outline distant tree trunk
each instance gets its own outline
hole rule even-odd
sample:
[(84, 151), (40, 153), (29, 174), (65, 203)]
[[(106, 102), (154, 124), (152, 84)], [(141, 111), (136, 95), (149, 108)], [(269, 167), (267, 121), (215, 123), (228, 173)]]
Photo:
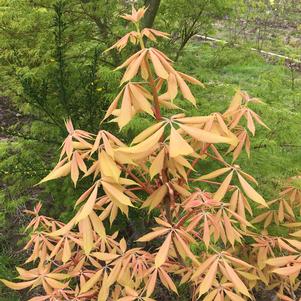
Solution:
[(143, 24), (144, 27), (150, 28), (152, 27), (156, 16), (160, 5), (161, 0), (144, 0), (145, 7), (148, 7), (148, 9), (144, 17)]

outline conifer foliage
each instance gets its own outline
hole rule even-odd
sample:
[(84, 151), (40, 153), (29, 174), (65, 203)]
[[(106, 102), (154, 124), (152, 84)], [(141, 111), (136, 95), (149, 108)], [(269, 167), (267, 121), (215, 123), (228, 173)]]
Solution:
[[(40, 214), (41, 204), (37, 204), (33, 211), (26, 211), (33, 218), (27, 228), (30, 233), (30, 239), (24, 249), (31, 254), (25, 263), (29, 268), (17, 267), (21, 282), (1, 281), (13, 290), (36, 289), (39, 295), (29, 301), (58, 300), (90, 300), (105, 301), (162, 300), (157, 293), (158, 287), (164, 287), (176, 295), (180, 286), (189, 287), (190, 300), (202, 299), (206, 301), (230, 300), (235, 301), (254, 299), (252, 292), (262, 283), (278, 292), (278, 297), (283, 300), (296, 300), (294, 292), (299, 284), (298, 278), (301, 268), (301, 235), (294, 211), (301, 203), (301, 189), (291, 184), (280, 194), (279, 199), (267, 202), (254, 188), (258, 182), (234, 163), (244, 149), (250, 157), (250, 134), (255, 135), (256, 125), (266, 126), (255, 112), (248, 105), (252, 103), (260, 103), (259, 99), (249, 97), (244, 91), (237, 91), (225, 114), (215, 113), (208, 116), (187, 116), (183, 113), (172, 115), (173, 110), (180, 110), (173, 100), (181, 96), (196, 107), (196, 101), (188, 84), (203, 86), (200, 81), (175, 69), (171, 60), (158, 49), (144, 46), (147, 38), (147, 45), (159, 38), (168, 38), (168, 34), (152, 29), (145, 28), (140, 30), (139, 24), (147, 9), (133, 9), (131, 14), (122, 17), (135, 25), (133, 30), (111, 47), (120, 51), (130, 43), (140, 46), (140, 50), (127, 59), (118, 69), (125, 69), (121, 83), (122, 89), (108, 109), (104, 119), (117, 122), (120, 129), (129, 123), (135, 115), (143, 112), (153, 117), (153, 125), (137, 135), (129, 146), (106, 130), (100, 130), (96, 135), (74, 128), (71, 119), (65, 123), (69, 134), (63, 144), (59, 162), (51, 173), (43, 179), (40, 183), (69, 175), (76, 186), (80, 177), (93, 177), (93, 185), (76, 200), (74, 217), (66, 224)], [(128, 216), (132, 206), (148, 212), (149, 220), (145, 221), (147, 232), (136, 240), (136, 246), (130, 248), (125, 238), (105, 225), (112, 225), (120, 213)], [(264, 229), (272, 223), (284, 223), (293, 237), (272, 237), (265, 229), (259, 234), (254, 225), (264, 222)], [(225, 161), (231, 152), (234, 158), (230, 164)], [(277, 206), (277, 210), (271, 210), (268, 206)], [(254, 217), (253, 211), (261, 212)]]

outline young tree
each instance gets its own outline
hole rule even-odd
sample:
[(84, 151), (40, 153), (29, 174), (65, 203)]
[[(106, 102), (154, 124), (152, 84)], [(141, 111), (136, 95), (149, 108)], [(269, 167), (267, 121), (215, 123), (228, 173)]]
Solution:
[[(225, 114), (215, 113), (208, 116), (187, 117), (184, 113), (172, 115), (169, 110), (179, 109), (174, 102), (179, 93), (195, 106), (196, 101), (186, 82), (202, 86), (198, 80), (175, 69), (172, 62), (164, 53), (153, 47), (145, 48), (143, 38), (147, 38), (153, 41), (158, 37), (166, 38), (167, 34), (147, 27), (140, 31), (139, 23), (145, 12), (144, 8), (137, 10), (133, 9), (132, 14), (122, 17), (135, 25), (135, 29), (111, 47), (121, 50), (129, 43), (139, 44), (141, 49), (117, 68), (126, 70), (121, 81), (122, 89), (110, 106), (104, 119), (113, 116), (121, 129), (131, 121), (135, 115), (144, 112), (152, 117), (155, 124), (138, 134), (129, 147), (106, 130), (100, 130), (96, 135), (74, 128), (70, 120), (65, 123), (69, 134), (64, 141), (59, 162), (56, 167), (42, 182), (69, 175), (76, 186), (81, 173), (94, 178), (94, 183), (75, 203), (76, 212), (73, 218), (66, 224), (40, 214), (41, 203), (28, 213), (34, 217), (26, 229), (31, 229), (31, 237), (24, 249), (32, 251), (26, 263), (37, 265), (31, 269), (17, 268), (21, 282), (0, 281), (14, 290), (41, 287), (44, 292), (30, 301), (55, 300), (116, 300), (123, 301), (142, 300), (149, 301), (163, 299), (158, 294), (158, 288), (162, 286), (176, 294), (181, 284), (190, 287), (190, 301), (201, 297), (205, 300), (244, 300), (253, 298), (251, 293), (260, 281), (271, 287), (278, 289), (278, 296), (284, 300), (295, 300), (294, 292), (299, 284), (297, 277), (301, 269), (299, 231), (293, 233), (294, 239), (270, 236), (267, 232), (257, 233), (255, 227), (248, 221), (256, 205), (266, 208), (267, 214), (255, 217), (254, 223), (264, 220), (266, 228), (274, 217), (276, 224), (289, 220), (288, 229), (297, 229), (301, 223), (294, 223), (293, 209), (301, 203), (301, 190), (293, 185), (284, 190), (280, 199), (272, 202), (279, 206), (278, 215), (268, 209), (268, 204), (250, 183), (257, 184), (256, 180), (234, 163), (243, 149), (250, 153), (249, 133), (255, 134), (255, 122), (265, 126), (258, 115), (248, 107), (252, 103), (260, 103), (258, 99), (250, 97), (244, 92), (238, 90)], [(146, 233), (138, 238), (135, 246), (129, 247), (126, 239), (109, 228), (108, 224), (114, 225), (117, 216), (121, 213), (128, 216), (133, 207), (148, 212), (149, 218), (145, 220)], [(233, 154), (232, 164), (227, 163), (223, 154), (225, 145), (229, 145), (228, 152)], [(246, 129), (240, 124), (246, 119)], [(213, 168), (219, 163), (221, 168)], [(142, 79), (137, 81), (138, 73)]]

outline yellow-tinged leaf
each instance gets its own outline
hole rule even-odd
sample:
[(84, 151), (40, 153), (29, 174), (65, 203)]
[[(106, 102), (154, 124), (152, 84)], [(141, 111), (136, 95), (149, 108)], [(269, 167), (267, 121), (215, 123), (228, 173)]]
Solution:
[(49, 296), (37, 296), (39, 297), (34, 297), (28, 300), (29, 301), (44, 301), (48, 299), (49, 301)]
[(250, 295), (246, 286), (245, 285), (235, 272), (225, 260), (224, 262), (223, 262), (228, 275), (230, 278), (229, 280), (233, 283), (234, 287), (241, 293), (248, 297), (250, 297)]
[(176, 237), (175, 240), (179, 240), (178, 241), (186, 256), (191, 260), (197, 265), (199, 265), (199, 263), (196, 258), (194, 254), (192, 253), (190, 249), (189, 244), (185, 243), (185, 242), (178, 233), (176, 233)]
[(203, 124), (207, 122), (212, 119), (212, 116), (195, 116), (191, 117), (185, 117), (177, 118), (176, 120), (181, 123), (188, 124), (192, 124), (198, 125)]
[(85, 204), (86, 205), (83, 205), (79, 213), (76, 217), (76, 222), (78, 222), (87, 217), (93, 210), (97, 197), (98, 190), (98, 186), (96, 183), (95, 186), (93, 190)]
[(160, 61), (160, 60), (153, 51), (150, 50), (149, 53), (150, 57), (154, 67), (155, 72), (159, 78), (167, 79), (169, 75), (165, 69)]
[(148, 297), (150, 297), (154, 290), (156, 285), (157, 276), (158, 272), (156, 268), (149, 279), (149, 280), (146, 287), (147, 288), (146, 295)]
[[(301, 237), (301, 230), (300, 230), (298, 231), (297, 231), (289, 235), (296, 237)], [(284, 225), (285, 225), (285, 224), (284, 223)]]
[(297, 255), (288, 255), (290, 256), (285, 256), (267, 259), (266, 262), (268, 265), (277, 266), (281, 266), (286, 265), (290, 263), (296, 259), (297, 257)]
[(176, 78), (174, 74), (172, 73), (169, 74), (168, 83), (168, 90), (167, 92), (171, 101), (174, 100), (178, 93), (178, 88)]
[(301, 242), (296, 240), (289, 239), (285, 239), (287, 242), (291, 244), (291, 245), (299, 250), (301, 250)]
[(100, 270), (94, 274), (89, 280), (82, 285), (80, 290), (80, 294), (82, 294), (88, 291), (98, 282), (103, 271), (101, 270)]
[(100, 169), (103, 176), (112, 178), (117, 183), (120, 177), (121, 171), (115, 162), (105, 151), (101, 151), (100, 155), (99, 156), (99, 161), (98, 159)]
[(159, 275), (161, 282), (162, 280), (163, 285), (169, 289), (170, 289), (177, 294), (178, 294), (178, 293), (177, 289), (175, 285), (170, 277), (164, 269), (160, 269), (159, 271)]
[(204, 84), (195, 78), (181, 72), (178, 72), (179, 75), (185, 80), (193, 84), (199, 85), (203, 87), (205, 87)]
[(207, 249), (208, 249), (209, 244), (210, 240), (210, 231), (207, 218), (206, 214), (204, 218), (204, 222), (203, 229), (204, 227), (203, 234), (203, 240)]
[(76, 223), (76, 216), (74, 217), (64, 226), (58, 230), (55, 231), (48, 234), (49, 236), (56, 237), (64, 235), (70, 231)]
[(129, 91), (129, 87), (127, 85), (124, 90), (124, 92), (120, 110), (120, 113), (118, 117), (118, 125), (120, 129), (126, 125), (131, 120), (133, 116), (132, 111), (132, 104), (131, 95)]
[(88, 217), (79, 222), (80, 233), (82, 234), (83, 238), (83, 248), (86, 255), (88, 255), (91, 251), (94, 245), (93, 240), (93, 233), (90, 221)]
[(65, 239), (63, 248), (62, 261), (64, 263), (68, 262), (71, 257), (71, 251), (70, 244), (68, 240), (69, 239)]
[(50, 286), (54, 289), (63, 289), (67, 287), (69, 285), (66, 283), (62, 283), (54, 279), (47, 277), (45, 277), (45, 280), (49, 286)]
[(101, 287), (99, 291), (98, 298), (97, 300), (100, 301), (107, 301), (108, 299), (109, 292), (110, 290), (110, 286), (108, 282), (108, 276), (106, 272), (105, 271)]
[(252, 281), (256, 280), (254, 281), (261, 279), (255, 274), (253, 274), (246, 272), (238, 270), (237, 271), (238, 273), (248, 280)]
[(226, 236), (228, 240), (231, 244), (233, 247), (234, 245), (235, 239), (234, 230), (232, 226), (231, 222), (229, 218), (226, 214), (223, 214), (224, 224), (224, 225), (226, 232)]
[(189, 100), (194, 106), (196, 106), (196, 102), (195, 98), (191, 92), (188, 86), (182, 78), (178, 73), (175, 73), (176, 78), (180, 89), (185, 99)]
[(253, 266), (249, 264), (242, 260), (235, 257), (233, 257), (229, 255), (225, 254), (224, 256), (228, 259), (235, 264), (237, 264), (246, 268), (249, 269), (253, 268)]
[(249, 183), (238, 173), (237, 173), (239, 181), (244, 191), (249, 198), (255, 202), (260, 204), (266, 207), (268, 207), (267, 203), (266, 202), (261, 195), (259, 195)]
[(162, 229), (151, 232), (141, 237), (136, 241), (138, 242), (147, 242), (152, 240), (169, 232), (171, 230), (164, 228), (162, 228)]
[(160, 248), (155, 258), (155, 265), (157, 269), (159, 267), (166, 262), (168, 255), (168, 253), (170, 250), (172, 235), (172, 233), (169, 233), (166, 238), (164, 242)]
[[(127, 81), (130, 81), (138, 72), (139, 68), (143, 61), (145, 56), (148, 51), (148, 49), (144, 49), (140, 51), (138, 57), (134, 57), (134, 58), (130, 63), (121, 81), (121, 85), (122, 84)], [(117, 68), (121, 68), (124, 66), (122, 65)]]
[(239, 90), (237, 90), (237, 91), (232, 99), (232, 100), (228, 109), (227, 112), (235, 111), (235, 110), (239, 109), (240, 105), (241, 105), (242, 99), (241, 91)]
[(135, 144), (139, 143), (143, 141), (156, 132), (161, 128), (164, 123), (165, 122), (161, 121), (149, 127), (143, 131), (138, 135), (136, 136), (132, 142), (132, 144)]
[(287, 267), (279, 268), (272, 270), (273, 273), (275, 273), (286, 276), (289, 276), (296, 273), (299, 273), (301, 269), (301, 263), (297, 263), (299, 264), (296, 264), (292, 266)]
[(155, 176), (161, 172), (164, 166), (165, 152), (165, 148), (163, 148), (156, 157), (153, 161), (149, 170), (149, 171), (151, 178), (151, 179)]
[(106, 237), (106, 233), (105, 228), (101, 220), (94, 211), (92, 211), (89, 216), (90, 219), (95, 232), (103, 239), (107, 238)]
[(301, 227), (301, 222), (295, 222), (297, 223), (293, 223), (283, 224), (283, 226), (290, 228), (296, 228)]
[(217, 191), (214, 195), (214, 200), (219, 201), (221, 201), (227, 192), (232, 179), (233, 174), (233, 170), (225, 179), (222, 183), (218, 190)]
[(118, 279), (120, 275), (121, 277), (120, 273), (122, 265), (122, 262), (121, 261), (117, 261), (117, 262), (111, 271), (108, 277), (108, 284), (109, 286), (113, 285)]
[[(105, 115), (102, 121), (102, 122), (110, 116), (117, 107), (118, 103), (118, 102), (122, 94), (123, 94), (124, 88), (123, 88), (113, 101), (107, 110)], [(95, 150), (95, 147), (93, 147), (92, 152), (92, 154)]]
[(141, 208), (150, 207), (150, 211), (151, 210), (157, 207), (163, 200), (168, 190), (166, 185), (162, 185), (149, 196), (146, 200), (141, 207)]
[(127, 196), (121, 191), (122, 187), (119, 188), (118, 186), (108, 183), (104, 181), (101, 181), (103, 188), (105, 192), (113, 201), (116, 200), (122, 204), (126, 205), (127, 206), (133, 206), (132, 202), (131, 201), (128, 196)]
[(214, 133), (190, 126), (185, 126), (187, 125), (179, 124), (180, 128), (182, 129), (189, 135), (193, 138), (199, 141), (207, 143), (223, 143), (230, 144), (236, 146), (238, 142), (238, 139), (234, 136), (230, 137), (226, 137), (218, 135)]
[(298, 252), (296, 250), (289, 245), (284, 241), (282, 239), (278, 238), (277, 240), (279, 248), (281, 249), (279, 250), (283, 249), (289, 251), (291, 253), (293, 253)]
[(215, 297), (217, 293), (217, 289), (216, 289), (212, 291), (207, 295), (206, 296), (203, 300), (204, 301), (212, 301)]
[(65, 164), (64, 165), (57, 168), (50, 172), (46, 177), (41, 180), (38, 184), (40, 184), (47, 181), (53, 180), (58, 178), (63, 177), (69, 174), (71, 170), (71, 162), (69, 162)]
[(248, 110), (246, 115), (247, 121), (247, 128), (248, 128), (254, 137), (255, 134), (255, 125), (251, 115), (249, 111)]
[(134, 146), (130, 147), (122, 147), (118, 149), (119, 151), (127, 153), (133, 153), (133, 154), (137, 153), (141, 153), (146, 152), (157, 144), (162, 136), (164, 131), (164, 127), (166, 126), (163, 126), (153, 134), (142, 142)]
[(215, 260), (210, 267), (205, 277), (202, 281), (200, 286), (198, 290), (199, 294), (199, 296), (201, 296), (207, 292), (211, 287), (216, 276), (218, 264), (218, 260)]
[(225, 290), (226, 296), (227, 294), (229, 298), (233, 301), (245, 301), (245, 299), (244, 299), (238, 295), (232, 292), (233, 291)]
[(30, 271), (28, 271), (22, 268), (18, 267), (16, 267), (16, 269), (20, 276), (17, 278), (19, 278), (23, 280), (31, 280), (35, 278), (36, 278), (36, 274)]
[(194, 151), (193, 149), (172, 126), (171, 129), (170, 140), (169, 149), (169, 153), (172, 158), (182, 155), (184, 155), (183, 156), (192, 154)]
[(231, 170), (231, 167), (224, 167), (226, 168), (222, 168), (214, 171), (206, 175), (204, 175), (196, 179), (197, 180), (207, 180), (215, 178), (222, 175), (227, 172)]
[(217, 259), (217, 255), (212, 255), (214, 256), (209, 257), (206, 261), (202, 263), (194, 273), (191, 278), (191, 280), (194, 280), (202, 274), (207, 270), (209, 266), (211, 266), (213, 262)]
[(127, 295), (138, 297), (138, 295), (139, 295), (137, 291), (132, 288), (128, 286), (126, 286), (125, 289), (126, 294), (129, 294)]
[(269, 211), (264, 213), (263, 213), (259, 215), (250, 222), (253, 223), (260, 223), (265, 220), (266, 220), (267, 216), (268, 216), (272, 213)]
[(29, 287), (34, 284), (34, 283), (36, 280), (29, 281), (16, 283), (8, 281), (4, 279), (0, 279), (0, 280), (3, 284), (11, 289), (16, 290), (21, 290)]
[(98, 259), (102, 261), (110, 261), (114, 260), (119, 257), (121, 256), (117, 254), (108, 253), (96, 252), (92, 253), (91, 252), (91, 256), (96, 257)]
[(72, 157), (71, 164), (71, 178), (73, 182), (75, 187), (76, 187), (77, 182), (79, 177), (79, 173), (78, 164), (76, 158), (76, 152), (74, 152)]
[(181, 196), (186, 198), (190, 196), (192, 194), (186, 189), (184, 189), (186, 188), (182, 186), (177, 184), (176, 182), (172, 182), (172, 185), (173, 187)]
[(48, 276), (46, 277), (58, 280), (65, 280), (71, 277), (69, 276), (71, 275), (66, 274), (54, 273), (50, 273), (46, 275)]

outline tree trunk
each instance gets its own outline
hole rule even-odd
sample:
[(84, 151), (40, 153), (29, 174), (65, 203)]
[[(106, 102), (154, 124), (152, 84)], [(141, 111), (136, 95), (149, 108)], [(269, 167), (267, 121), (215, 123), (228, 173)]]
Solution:
[(145, 7), (148, 7), (148, 9), (145, 14), (143, 22), (143, 26), (147, 28), (151, 28), (152, 27), (156, 16), (160, 5), (161, 0), (146, 0), (144, 1)]

